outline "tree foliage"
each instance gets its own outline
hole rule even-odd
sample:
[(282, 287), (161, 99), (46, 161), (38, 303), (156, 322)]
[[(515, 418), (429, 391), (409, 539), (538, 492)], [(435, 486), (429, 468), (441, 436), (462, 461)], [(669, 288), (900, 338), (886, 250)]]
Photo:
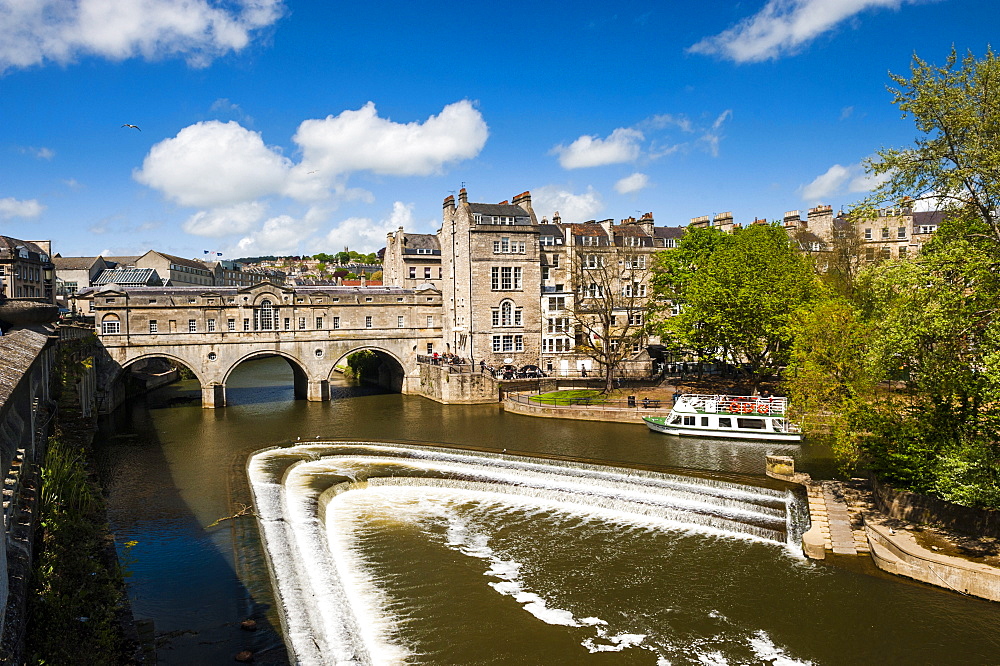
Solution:
[(817, 297), (819, 286), (807, 259), (794, 249), (783, 229), (769, 225), (753, 225), (730, 234), (695, 232), (684, 237), (676, 257), (664, 256), (657, 265), (668, 268), (656, 285), (658, 295), (677, 304), (680, 310), (675, 316), (659, 316), (659, 330), (704, 357), (713, 356), (734, 364), (745, 364), (757, 383), (786, 363), (792, 340), (794, 315)]
[(1000, 205), (1000, 62), (990, 48), (983, 59), (978, 59), (970, 52), (960, 59), (953, 47), (944, 67), (931, 65), (914, 55), (909, 77), (889, 74), (898, 87), (889, 89), (904, 118), (912, 117), (920, 134), (910, 148), (881, 150), (865, 164), (872, 175), (884, 181), (866, 202), (866, 206), (888, 201), (898, 202), (906, 198), (931, 201), (935, 207), (973, 216), (986, 225), (992, 238), (1000, 243), (1000, 222), (996, 216)]
[(910, 78), (895, 76), (894, 101), (907, 116), (912, 116), (921, 135), (910, 149), (883, 149), (869, 165), (871, 172), (885, 180), (872, 197), (858, 206), (861, 211), (877, 202), (930, 199), (945, 209), (945, 220), (918, 256), (905, 260), (891, 260), (866, 268), (858, 276), (848, 301), (826, 304), (801, 320), (798, 341), (792, 356), (797, 373), (787, 384), (806, 429), (815, 429), (823, 414), (830, 416), (837, 454), (846, 468), (866, 467), (895, 485), (973, 507), (1000, 508), (1000, 284), (1000, 231), (997, 220), (1000, 186), (1000, 65), (991, 51), (979, 61), (970, 54), (960, 60), (953, 50), (944, 67), (931, 66), (915, 56)]

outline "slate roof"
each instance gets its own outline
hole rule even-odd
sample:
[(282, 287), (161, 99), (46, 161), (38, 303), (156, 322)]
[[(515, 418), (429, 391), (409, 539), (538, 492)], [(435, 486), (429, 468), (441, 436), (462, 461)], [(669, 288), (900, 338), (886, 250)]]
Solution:
[(43, 249), (34, 243), (29, 241), (24, 241), (6, 236), (0, 235), (0, 252), (15, 253), (18, 247), (24, 247), (30, 253), (34, 253), (39, 255), (46, 254)]
[(923, 212), (913, 212), (913, 233), (919, 233), (919, 227), (930, 225), (939, 225), (944, 221), (945, 215), (945, 211), (927, 211)]
[(35, 331), (24, 329), (19, 329), (0, 336), (0, 406), (6, 402), (24, 377), (25, 372), (31, 365), (45, 346), (48, 338), (44, 335)]
[(82, 257), (68, 257), (56, 256), (51, 259), (57, 270), (89, 270), (99, 260), (103, 261), (102, 256)]
[(414, 254), (417, 249), (429, 249), (440, 252), (440, 245), (436, 234), (404, 234), (403, 245), (403, 253), (406, 254), (412, 250)]
[(472, 212), (492, 216), (521, 217), (526, 217), (530, 219), (529, 213), (519, 205), (505, 204), (470, 203), (469, 205)]
[(180, 257), (153, 250), (149, 251), (167, 259), (172, 263), (205, 271), (209, 271), (209, 268), (201, 261), (193, 259), (187, 259)]
[(607, 234), (602, 226), (596, 223), (569, 223), (562, 226), (569, 228), (573, 236), (586, 236), (607, 237)]
[(686, 227), (654, 227), (653, 232), (654, 238), (671, 239), (681, 239), (686, 231)]

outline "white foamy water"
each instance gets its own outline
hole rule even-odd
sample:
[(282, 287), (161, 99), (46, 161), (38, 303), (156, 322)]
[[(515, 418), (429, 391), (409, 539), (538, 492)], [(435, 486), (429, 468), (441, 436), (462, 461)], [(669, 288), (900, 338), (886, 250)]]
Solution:
[[(402, 663), (420, 656), (395, 638), (405, 624), (413, 621), (383, 589), (382, 572), (368, 568), (356, 535), (377, 530), (392, 530), (395, 523), (442, 525), (445, 547), (482, 563), (483, 585), (520, 605), (523, 612), (550, 626), (571, 629), (585, 652), (604, 653), (638, 649), (654, 651), (660, 664), (675, 663), (678, 655), (696, 656), (701, 663), (712, 663), (723, 652), (693, 645), (673, 645), (666, 636), (651, 636), (647, 630), (584, 608), (578, 613), (554, 600), (546, 590), (533, 588), (523, 576), (525, 562), (497, 550), (488, 533), (473, 525), (460, 507), (473, 504), (502, 523), (508, 513), (515, 521), (550, 520), (554, 514), (567, 528), (596, 534), (635, 533), (653, 535), (672, 530), (693, 530), (719, 538), (781, 543), (786, 537), (769, 526), (786, 517), (785, 496), (775, 491), (681, 477), (594, 467), (409, 446), (362, 443), (332, 444), (324, 443), (258, 453), (248, 465), (264, 538), (286, 629), (286, 637), (300, 663)], [(724, 642), (737, 642), (757, 659), (783, 665), (799, 664), (762, 631), (737, 631)], [(381, 507), (374, 515), (363, 508)], [(533, 567), (544, 566), (544, 560), (531, 562)]]

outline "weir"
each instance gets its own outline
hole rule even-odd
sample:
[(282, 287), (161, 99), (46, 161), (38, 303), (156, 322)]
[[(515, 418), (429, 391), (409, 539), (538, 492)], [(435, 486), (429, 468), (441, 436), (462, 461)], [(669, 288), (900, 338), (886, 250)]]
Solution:
[(475, 498), (540, 507), (662, 530), (690, 530), (718, 536), (767, 542), (794, 552), (803, 527), (796, 517), (804, 514), (801, 502), (790, 492), (709, 479), (518, 456), (423, 446), (372, 442), (322, 442), (258, 451), (247, 466), (290, 655), (296, 663), (317, 664), (344, 662), (373, 663), (373, 650), (384, 657), (386, 648), (370, 610), (372, 600), (362, 598), (351, 580), (356, 576), (345, 550), (336, 546), (344, 527), (330, 511), (347, 494), (378, 492), (382, 489), (423, 489), (422, 493), (447, 492)]

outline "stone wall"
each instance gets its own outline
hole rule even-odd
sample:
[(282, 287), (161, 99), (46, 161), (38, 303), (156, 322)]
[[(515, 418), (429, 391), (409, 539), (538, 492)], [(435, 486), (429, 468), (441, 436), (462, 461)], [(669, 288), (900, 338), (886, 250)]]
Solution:
[(973, 535), (1000, 537), (1000, 512), (961, 506), (933, 497), (896, 489), (873, 478), (873, 487), (876, 504), (880, 511), (894, 518), (914, 523), (939, 525), (951, 529)]
[(3, 477), (3, 516), (4, 540), (0, 552), (0, 629), (4, 664), (10, 654), (17, 654), (24, 621), (24, 604), (30, 570), (37, 503), (38, 467), (44, 454), (48, 423), (52, 415), (50, 389), (50, 378), (55, 359), (55, 347), (46, 334), (28, 330), (16, 330), (0, 337), (0, 473)]
[(419, 382), (411, 382), (411, 392), (444, 404), (478, 404), (497, 403), (499, 399), (499, 383), (492, 376), (482, 373), (455, 373), (450, 371), (450, 366), (420, 363), (419, 368)]

